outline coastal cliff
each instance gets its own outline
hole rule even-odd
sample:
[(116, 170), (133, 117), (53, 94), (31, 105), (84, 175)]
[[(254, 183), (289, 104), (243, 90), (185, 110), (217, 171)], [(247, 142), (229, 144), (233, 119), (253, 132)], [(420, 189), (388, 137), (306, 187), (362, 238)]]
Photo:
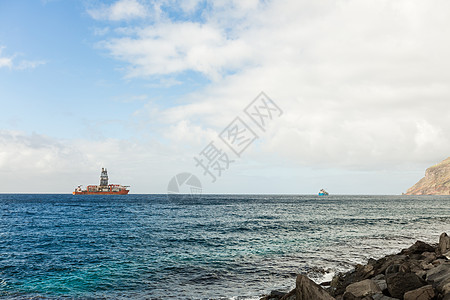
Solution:
[(427, 169), (424, 177), (413, 186), (407, 190), (406, 195), (450, 195), (450, 157), (443, 161)]

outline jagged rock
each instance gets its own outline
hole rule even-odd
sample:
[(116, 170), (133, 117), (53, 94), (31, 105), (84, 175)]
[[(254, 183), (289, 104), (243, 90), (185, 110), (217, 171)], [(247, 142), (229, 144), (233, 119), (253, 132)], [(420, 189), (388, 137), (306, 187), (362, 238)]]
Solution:
[(298, 275), (296, 281), (296, 300), (313, 300), (311, 299), (320, 300), (334, 300), (334, 298), (318, 285), (311, 280), (306, 276), (302, 275)]
[(405, 293), (403, 299), (406, 300), (430, 300), (434, 298), (435, 297), (435, 293), (432, 286), (431, 285), (427, 285), (422, 287)]
[[(382, 291), (379, 287), (373, 280), (367, 279), (365, 280), (348, 285), (346, 289), (346, 293), (350, 293), (356, 297), (363, 297), (382, 292)], [(345, 295), (344, 293), (344, 297), (345, 299)]]
[[(399, 254), (395, 255), (388, 255), (380, 259), (376, 260), (373, 259), (369, 260), (370, 264), (369, 266), (364, 266), (360, 265), (356, 266), (355, 270), (344, 274), (338, 274), (334, 276), (329, 289), (331, 295), (335, 297), (344, 293), (347, 286), (353, 283), (361, 281), (366, 279), (373, 278), (384, 278), (384, 273), (390, 274), (398, 272), (401, 264), (408, 260), (408, 256), (404, 254)], [(395, 265), (394, 268), (390, 266)], [(389, 268), (389, 271), (386, 270)]]
[(427, 169), (424, 177), (413, 186), (407, 190), (406, 195), (450, 195), (450, 157), (443, 161)]
[(399, 265), (406, 261), (407, 257), (408, 256), (401, 254), (403, 255), (389, 255), (378, 260), (374, 266), (375, 270), (374, 275), (383, 274), (385, 274), (387, 268), (392, 265), (396, 264)]
[(435, 251), (434, 247), (424, 242), (420, 241), (416, 241), (415, 244), (414, 244), (408, 248), (401, 251), (402, 254), (409, 254), (407, 255), (416, 254), (421, 254), (424, 252), (433, 252)]
[(409, 291), (414, 290), (423, 286), (426, 285), (426, 282), (415, 274), (411, 273), (402, 273), (401, 272), (387, 276), (387, 279), (386, 279), (388, 290), (391, 296), (395, 298), (402, 299), (404, 294)]
[(450, 252), (450, 238), (445, 232), (441, 234), (439, 240), (439, 244), (438, 248), (440, 253), (442, 254), (446, 254), (449, 250)]

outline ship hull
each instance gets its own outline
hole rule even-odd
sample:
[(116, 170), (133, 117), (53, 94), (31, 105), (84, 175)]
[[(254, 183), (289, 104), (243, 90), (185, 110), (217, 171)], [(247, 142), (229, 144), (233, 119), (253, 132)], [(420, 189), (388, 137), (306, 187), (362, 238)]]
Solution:
[(125, 195), (129, 193), (129, 190), (122, 190), (120, 191), (114, 192), (110, 191), (106, 192), (93, 192), (83, 191), (79, 192), (75, 191), (74, 190), (73, 195)]

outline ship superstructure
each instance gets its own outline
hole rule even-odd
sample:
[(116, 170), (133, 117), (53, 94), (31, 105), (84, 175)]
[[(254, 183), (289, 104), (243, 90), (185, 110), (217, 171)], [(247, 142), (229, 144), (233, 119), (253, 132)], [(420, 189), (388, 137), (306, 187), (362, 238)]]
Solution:
[(318, 194), (320, 196), (328, 196), (329, 194), (325, 189), (321, 189)]
[(118, 184), (108, 184), (108, 176), (106, 168), (102, 168), (100, 179), (100, 185), (89, 185), (83, 190), (81, 185), (77, 187), (73, 193), (74, 195), (83, 194), (91, 194), (110, 195), (114, 194), (123, 195), (128, 194), (129, 190), (127, 188), (130, 186), (125, 186)]

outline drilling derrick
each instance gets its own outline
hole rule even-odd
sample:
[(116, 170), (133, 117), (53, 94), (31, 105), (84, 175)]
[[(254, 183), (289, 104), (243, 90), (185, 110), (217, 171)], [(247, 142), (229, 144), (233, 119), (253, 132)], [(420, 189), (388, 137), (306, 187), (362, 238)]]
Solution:
[(100, 186), (105, 187), (103, 186), (108, 186), (108, 177), (106, 168), (102, 168), (102, 170), (100, 180)]

